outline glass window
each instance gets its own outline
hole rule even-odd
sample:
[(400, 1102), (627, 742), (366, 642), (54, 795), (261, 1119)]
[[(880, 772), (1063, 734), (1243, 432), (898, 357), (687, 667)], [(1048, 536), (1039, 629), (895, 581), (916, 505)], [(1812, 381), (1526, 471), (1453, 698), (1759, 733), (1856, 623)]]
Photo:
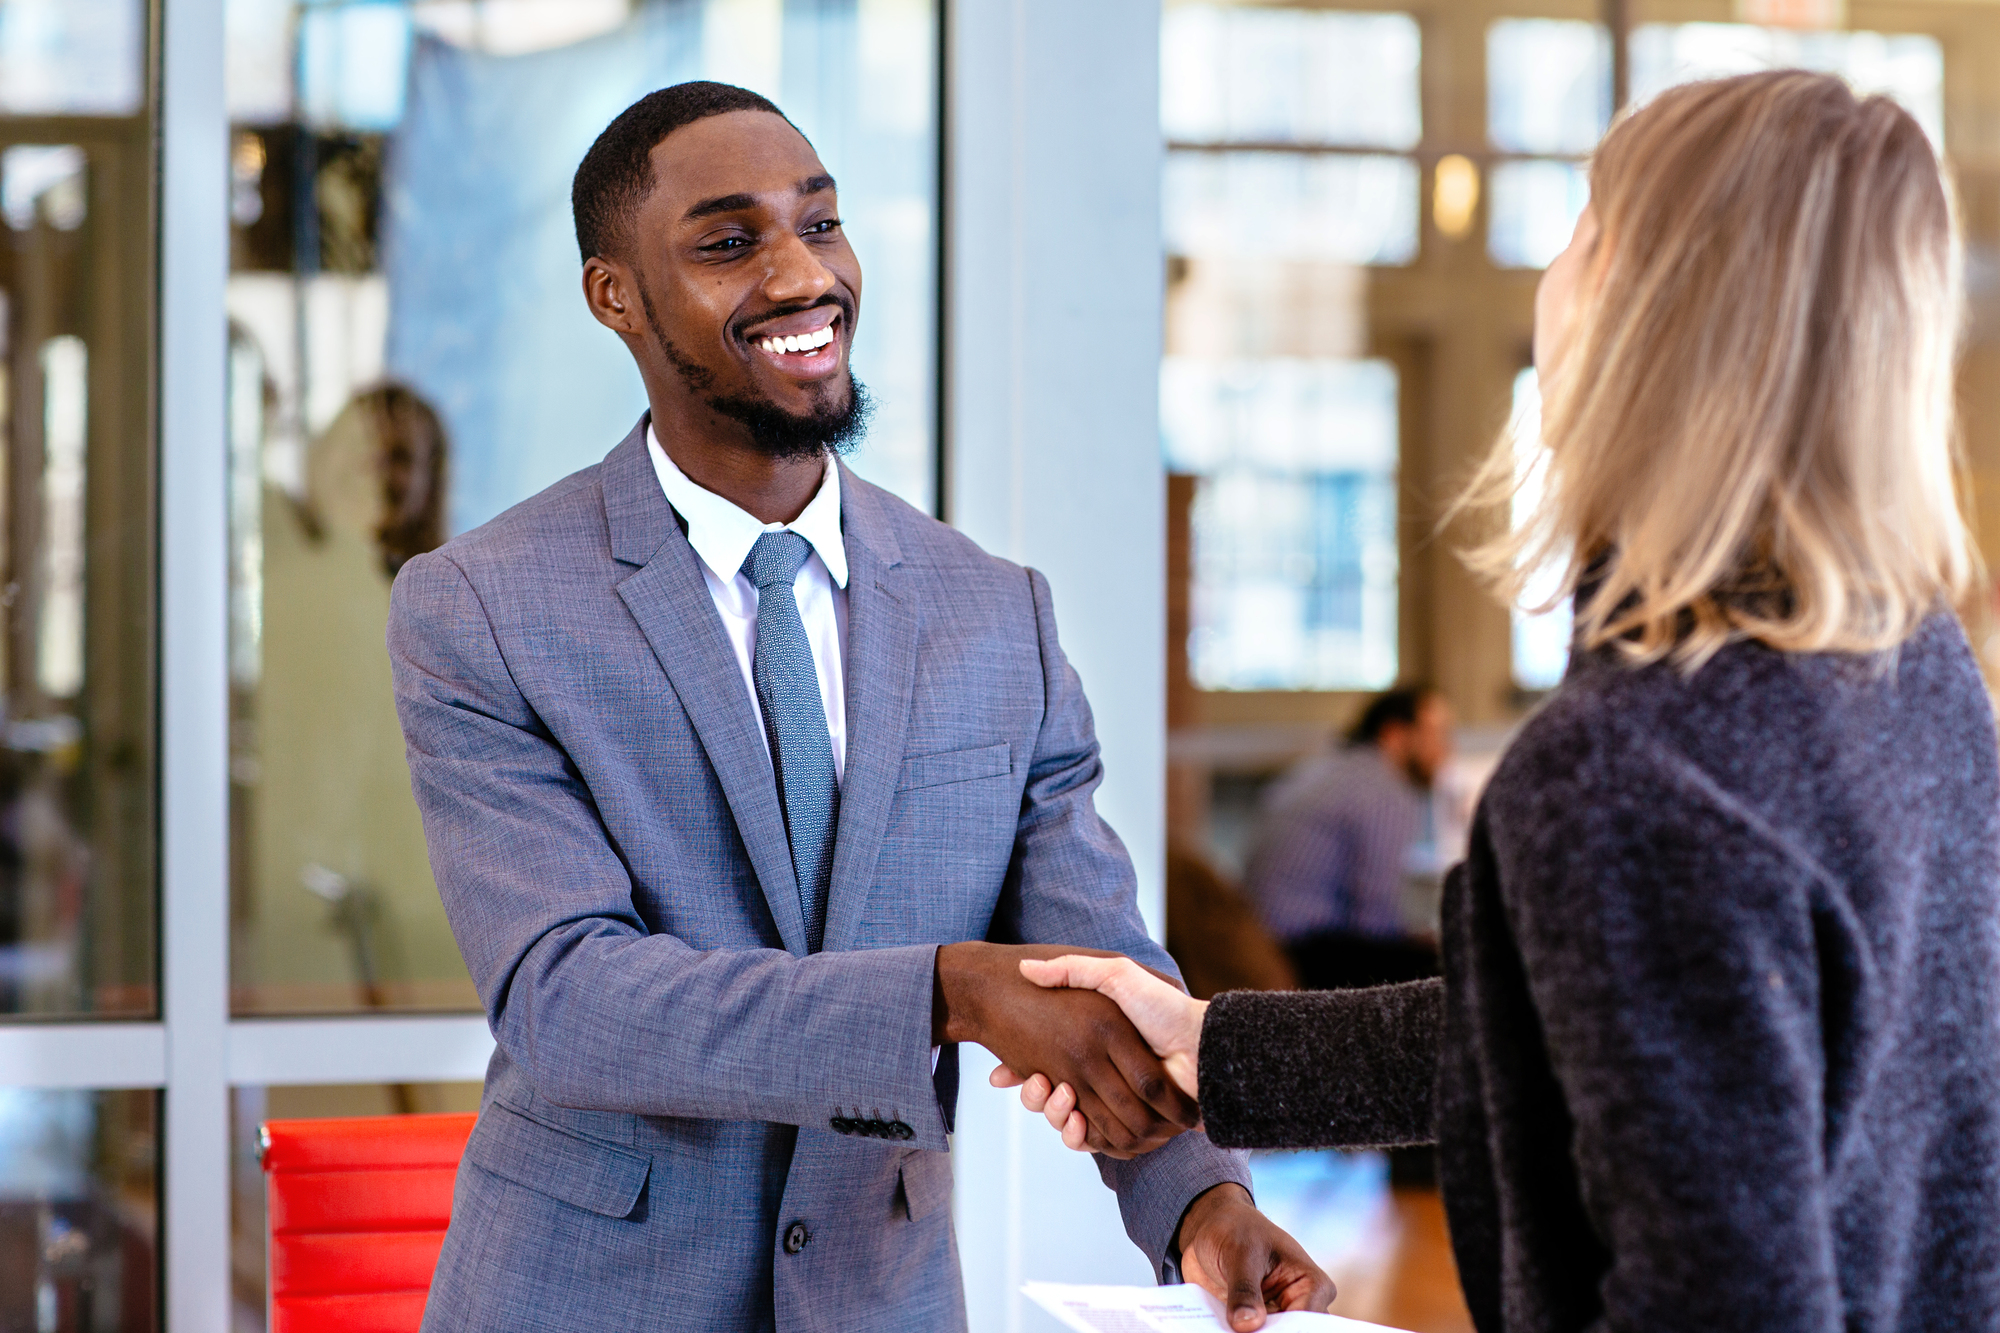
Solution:
[(153, 140), (145, 99), (147, 10), (143, 0), (0, 0), (0, 1016), (148, 1015), (154, 1009), (155, 946), (152, 427)]
[(1576, 157), (1591, 151), (1608, 127), (1611, 110), (1611, 54), (1608, 34), (1600, 24), (1540, 19), (1509, 19), (1492, 23), (1487, 32), (1488, 142), (1504, 152), (1546, 156), (1496, 162), (1491, 169), (1487, 227), (1488, 255), (1502, 268), (1543, 268), (1563, 249), (1588, 198), (1587, 170)]
[(1163, 205), (1168, 251), (1183, 256), (1255, 255), (1267, 260), (1324, 260), (1355, 264), (1404, 264), (1415, 257), (1418, 246), (1420, 173), (1414, 159), (1383, 155), (1308, 155), (1265, 153), (1176, 152), (1169, 157), (1163, 184)]
[(607, 0), (228, 0), (232, 207), (230, 406), (233, 984), (237, 1013), (477, 1008), (431, 878), (394, 710), (383, 638), (390, 582), (399, 564), (599, 459), (627, 433), (646, 405), (637, 372), (619, 341), (592, 320), (580, 297), (568, 184), (586, 148), (619, 110), (656, 87), (707, 76), (769, 94), (803, 129), (840, 183), (843, 218), (868, 280), (853, 362), (879, 404), (868, 439), (850, 460), (858, 472), (928, 511), (935, 501), (936, 0), (698, 0), (670, 4)]
[(1407, 149), (1417, 146), (1422, 132), (1419, 74), (1421, 42), (1419, 26), (1410, 15), (1239, 6), (1189, 5), (1167, 8), (1162, 23), (1163, 96), (1162, 123), (1168, 139), (1195, 142), (1252, 141)]
[(1398, 451), (1397, 375), (1387, 361), (1271, 357), (1230, 361), (1169, 355), (1162, 366), (1162, 416), (1169, 467), (1202, 477), (1193, 512), (1194, 582), (1189, 664), (1197, 685), (1210, 689), (1360, 689), (1385, 687), (1396, 675), (1396, 478)]
[(1798, 67), (1840, 74), (1863, 93), (1886, 93), (1911, 112), (1935, 144), (1943, 143), (1943, 56), (1939, 40), (1927, 35), (1888, 35), (1872, 32), (1802, 32), (1738, 24), (1646, 24), (1633, 31), (1630, 45), (1633, 100), (1641, 103), (1677, 83), (1780, 67)]
[(1162, 188), (1163, 228), (1170, 257), (1166, 349), (1161, 382), (1164, 445), (1169, 467), (1199, 477), (1193, 506), (1189, 676), (1205, 689), (1334, 690), (1386, 685), (1397, 668), (1397, 375), (1389, 362), (1367, 360), (1368, 268), (1414, 263), (1421, 250), (1423, 170), (1409, 151), (1422, 142), (1420, 27), (1411, 15), (1284, 7), (1170, 4), (1163, 16), (1161, 115), (1170, 144)]
[(396, 0), (365, 2), (301, 6), (296, 23), (299, 118), (314, 126), (383, 132), (393, 129), (403, 117), (413, 36), (410, 8)]
[[(1555, 571), (1541, 571), (1530, 581), (1512, 615), (1512, 648), (1513, 674), (1516, 685), (1525, 690), (1547, 690), (1559, 684), (1566, 669), (1572, 630), (1572, 608), (1567, 599), (1547, 609), (1540, 609), (1554, 597), (1558, 584)], [(1515, 444), (1518, 486), (1513, 504), (1516, 524), (1522, 522), (1540, 500), (1546, 457), (1540, 438), (1540, 395), (1536, 372), (1532, 367), (1522, 370), (1514, 380), (1511, 433)]]
[(1170, 7), (1163, 16), (1161, 116), (1171, 146), (1162, 189), (1167, 249), (1179, 256), (1255, 255), (1273, 261), (1332, 261), (1351, 264), (1406, 264), (1417, 256), (1422, 175), (1414, 159), (1369, 150), (1414, 148), (1421, 139), (1420, 35), (1411, 16), (1253, 7), (1193, 5)]
[(144, 110), (147, 10), (143, 0), (0, 0), (0, 115), (69, 115), (130, 117)]
[(1611, 53), (1608, 33), (1599, 23), (1544, 19), (1506, 19), (1490, 25), (1487, 36), (1488, 138), (1493, 147), (1512, 152), (1539, 154), (1580, 154), (1589, 152), (1608, 127), (1611, 110)]
[(1553, 159), (1529, 159), (1500, 162), (1492, 166), (1488, 223), (1488, 251), (1495, 264), (1507, 267), (1540, 269), (1547, 266), (1566, 246), (1589, 196), (1588, 172), (1581, 164)]
[(149, 1333), (157, 1328), (157, 1094), (152, 1092), (43, 1091), (0, 1087), (0, 1329), (56, 1333)]

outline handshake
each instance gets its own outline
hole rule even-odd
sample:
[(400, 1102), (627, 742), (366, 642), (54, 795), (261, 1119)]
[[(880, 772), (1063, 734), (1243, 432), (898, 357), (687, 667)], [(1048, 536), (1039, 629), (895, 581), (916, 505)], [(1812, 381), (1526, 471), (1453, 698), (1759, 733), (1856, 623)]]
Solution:
[(1187, 1129), (1199, 1128), (1197, 1065), (1201, 1027), (1206, 1007), (1165, 978), (1120, 955), (1056, 946), (1009, 946), (974, 942), (942, 946), (938, 952), (933, 1018), (933, 1042), (972, 1041), (984, 1046), (1002, 1062), (991, 1078), (997, 1087), (1021, 1086), (1024, 1105), (1045, 1115), (1069, 1147), (1125, 1160), (1152, 1151)]
[[(1121, 955), (1053, 946), (1013, 946), (968, 941), (939, 947), (934, 981), (933, 1042), (978, 1042), (1002, 1061), (991, 1077), (995, 1086), (1020, 1087), (1023, 1104), (1047, 1117), (1069, 1147), (1127, 1160), (1154, 1150), (1186, 1130), (1200, 1127), (1197, 1056), (1207, 1003), (1193, 999), (1172, 982)], [(1230, 1182), (1210, 1189), (1187, 1206), (1174, 1240), (1183, 1277), (1225, 1301), (1233, 1333), (1262, 1328), (1267, 1312), (1328, 1310), (1335, 1286), (1291, 1236), (1264, 1217), (1241, 1187)]]

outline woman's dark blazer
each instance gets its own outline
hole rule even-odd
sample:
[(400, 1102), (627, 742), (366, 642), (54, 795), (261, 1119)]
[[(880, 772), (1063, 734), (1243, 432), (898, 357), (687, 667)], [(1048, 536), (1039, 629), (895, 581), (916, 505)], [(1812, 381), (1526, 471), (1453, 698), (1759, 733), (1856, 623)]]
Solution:
[(1209, 1136), (1224, 1146), (1343, 1146), (1436, 1140), (1455, 1253), (1472, 1313), (1482, 1333), (1586, 1330), (1919, 1331), (2000, 1329), (2000, 781), (1989, 698), (1958, 622), (1938, 614), (1886, 662), (1733, 644), (1690, 677), (1670, 666), (1628, 667), (1608, 652), (1579, 655), (1563, 685), (1510, 746), (1481, 802), (1467, 859), (1448, 879), (1443, 925), (1444, 981), (1355, 992), (1225, 995), (1210, 1009), (1202, 1037), (1200, 1094)]

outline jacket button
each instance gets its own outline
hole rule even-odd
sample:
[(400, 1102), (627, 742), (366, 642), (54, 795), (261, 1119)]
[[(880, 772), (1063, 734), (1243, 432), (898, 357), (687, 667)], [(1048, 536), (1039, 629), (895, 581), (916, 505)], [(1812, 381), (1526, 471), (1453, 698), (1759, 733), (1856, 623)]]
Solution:
[(810, 1240), (810, 1234), (804, 1223), (795, 1221), (786, 1229), (782, 1246), (788, 1255), (798, 1255)]
[(892, 1122), (888, 1127), (888, 1136), (898, 1141), (906, 1141), (914, 1137), (914, 1130), (907, 1123), (899, 1121)]

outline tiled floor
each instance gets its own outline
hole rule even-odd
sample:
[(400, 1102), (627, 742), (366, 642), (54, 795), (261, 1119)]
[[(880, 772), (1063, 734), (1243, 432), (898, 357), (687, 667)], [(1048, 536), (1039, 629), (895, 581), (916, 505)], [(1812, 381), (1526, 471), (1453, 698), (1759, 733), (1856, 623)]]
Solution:
[(1391, 1189), (1385, 1159), (1375, 1154), (1259, 1153), (1252, 1163), (1259, 1205), (1297, 1237), (1333, 1278), (1341, 1291), (1332, 1312), (1415, 1333), (1471, 1333), (1472, 1325), (1460, 1295), (1441, 1203), (1434, 1189)]

